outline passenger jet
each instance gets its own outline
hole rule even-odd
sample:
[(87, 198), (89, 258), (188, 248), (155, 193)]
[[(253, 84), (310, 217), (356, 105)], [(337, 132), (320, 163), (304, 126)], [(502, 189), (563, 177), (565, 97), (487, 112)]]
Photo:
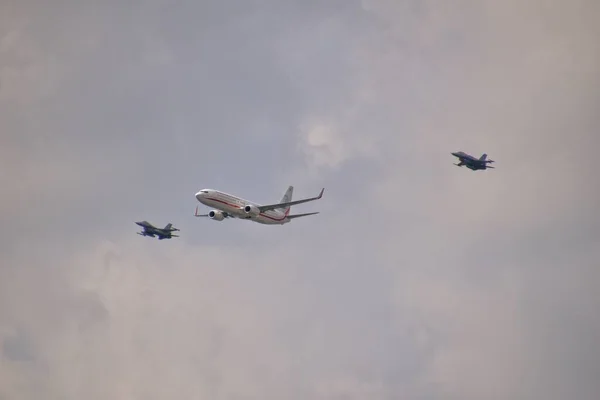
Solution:
[(318, 214), (318, 212), (290, 215), (291, 206), (320, 199), (324, 191), (324, 187), (318, 196), (300, 200), (292, 201), (293, 186), (289, 186), (287, 190), (279, 203), (267, 205), (260, 205), (252, 202), (226, 193), (211, 189), (204, 189), (195, 194), (197, 200), (201, 203), (214, 209), (209, 211), (208, 214), (198, 214), (198, 206), (194, 215), (197, 217), (208, 217), (217, 221), (221, 221), (226, 218), (236, 218), (249, 220), (263, 224), (276, 225), (282, 225), (289, 222), (293, 219), (306, 216)]

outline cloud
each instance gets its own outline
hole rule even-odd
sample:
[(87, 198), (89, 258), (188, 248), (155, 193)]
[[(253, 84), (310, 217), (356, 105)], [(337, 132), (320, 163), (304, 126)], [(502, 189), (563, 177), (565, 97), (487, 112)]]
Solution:
[(353, 119), (348, 116), (334, 118), (334, 121), (325, 121), (313, 118), (312, 122), (306, 122), (300, 130), (300, 147), (306, 155), (308, 165), (317, 168), (321, 167), (340, 168), (347, 161), (358, 158), (373, 158), (376, 154), (376, 147), (368, 134), (349, 130), (348, 121)]
[[(302, 271), (305, 267), (299, 258), (293, 257), (286, 264), (277, 263), (289, 254), (296, 256), (300, 252), (287, 245), (249, 257), (235, 248), (196, 248), (174, 243), (172, 248), (158, 251), (148, 243), (129, 238), (121, 238), (120, 243), (85, 249), (61, 265), (47, 264), (45, 275), (40, 275), (37, 268), (3, 269), (2, 292), (5, 296), (4, 323), (22, 325), (32, 336), (32, 348), (37, 349), (34, 365), (46, 365), (52, 369), (30, 376), (39, 386), (26, 389), (32, 397), (44, 392), (57, 395), (134, 397), (153, 396), (160, 398), (173, 394), (209, 396), (225, 398), (255, 396), (296, 398), (304, 393), (321, 398), (340, 389), (324, 389), (336, 380), (351, 380), (352, 393), (362, 393), (366, 387), (377, 383), (356, 382), (353, 374), (339, 376), (342, 363), (347, 362), (358, 367), (363, 357), (370, 357), (368, 353), (353, 351), (355, 344), (343, 331), (356, 325), (351, 316), (336, 315), (338, 299), (351, 299), (341, 291), (337, 299), (315, 292), (318, 303), (305, 296), (306, 290), (318, 290)], [(25, 394), (8, 374), (4, 394), (9, 397)], [(10, 371), (16, 368), (15, 362), (5, 359), (2, 365)], [(367, 312), (352, 305), (354, 316)], [(317, 270), (327, 266), (319, 262), (312, 267)], [(31, 320), (31, 314), (48, 316)], [(319, 365), (312, 364), (315, 356), (321, 360)], [(371, 337), (372, 333), (362, 332), (361, 336)], [(336, 336), (341, 341), (337, 344), (331, 342)], [(19, 304), (18, 311), (8, 304)], [(381, 335), (374, 331), (373, 340)], [(100, 370), (112, 365), (109, 371)]]
[(311, 157), (311, 161), (318, 166), (323, 165), (336, 166), (343, 161), (348, 156), (345, 151), (343, 142), (337, 131), (331, 125), (321, 124), (314, 124), (303, 131), (303, 141), (306, 147), (307, 156)]
[[(167, 7), (161, 1), (132, 6), (73, 5), (66, 20), (64, 10), (23, 3), (1, 12), (0, 175), (4, 195), (0, 210), (0, 392), (0, 398), (47, 399), (169, 398), (378, 399), (596, 398), (599, 363), (594, 345), (599, 333), (597, 260), (599, 187), (593, 173), (598, 103), (597, 3), (581, 0), (551, 7), (542, 2), (410, 2), (366, 0), (361, 2), (301, 3), (265, 2), (261, 8), (184, 3)], [(210, 186), (258, 201), (277, 200), (291, 183), (298, 199), (326, 186), (325, 198), (293, 209), (322, 212), (280, 228), (241, 221), (201, 221), (192, 217), (195, 191)], [(132, 221), (141, 219), (181, 227), (181, 239), (160, 242), (137, 236)], [(453, 167), (450, 151), (488, 152), (498, 169), (479, 173)]]

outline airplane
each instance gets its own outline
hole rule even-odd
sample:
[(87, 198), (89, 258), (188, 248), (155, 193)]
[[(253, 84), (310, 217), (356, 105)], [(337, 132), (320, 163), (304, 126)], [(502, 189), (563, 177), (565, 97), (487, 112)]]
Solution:
[(173, 237), (180, 237), (171, 233), (175, 231), (180, 231), (180, 229), (174, 228), (170, 222), (163, 228), (158, 228), (146, 221), (142, 221), (140, 222), (134, 222), (143, 228), (142, 232), (137, 232), (138, 235), (145, 236), (158, 237), (159, 240), (167, 239), (171, 239)]
[(208, 217), (217, 221), (221, 221), (226, 218), (236, 218), (248, 220), (263, 224), (272, 225), (282, 225), (290, 222), (294, 219), (306, 216), (318, 214), (318, 212), (290, 215), (291, 206), (320, 199), (324, 191), (324, 187), (318, 196), (300, 200), (292, 201), (293, 186), (289, 186), (287, 190), (279, 203), (267, 205), (262, 205), (219, 191), (211, 189), (203, 189), (196, 193), (195, 197), (201, 203), (214, 209), (209, 211), (208, 214), (198, 214), (198, 205), (194, 216), (199, 217)]
[(461, 151), (457, 152), (450, 153), (460, 159), (459, 163), (454, 165), (461, 167), (464, 165), (468, 168), (472, 170), (483, 170), (491, 168), (491, 169), (495, 168), (487, 164), (495, 162), (494, 160), (487, 160), (487, 154), (482, 154), (482, 156), (478, 159), (472, 156)]

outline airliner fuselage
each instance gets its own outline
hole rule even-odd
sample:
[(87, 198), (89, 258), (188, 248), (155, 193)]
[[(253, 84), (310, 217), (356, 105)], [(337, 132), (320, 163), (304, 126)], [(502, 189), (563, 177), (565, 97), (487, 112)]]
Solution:
[(255, 221), (262, 224), (273, 225), (282, 225), (289, 222), (293, 219), (311, 215), (318, 214), (318, 212), (290, 215), (290, 210), (292, 205), (300, 204), (320, 199), (323, 195), (324, 189), (322, 189), (319, 195), (315, 197), (292, 201), (293, 187), (289, 186), (282, 198), (280, 202), (268, 205), (261, 205), (239, 197), (220, 191), (212, 189), (204, 189), (199, 191), (195, 196), (200, 203), (209, 207), (214, 208), (206, 214), (199, 215), (197, 207), (195, 217), (208, 217), (214, 220), (221, 221), (226, 218), (236, 218)]
[[(233, 217), (243, 219), (249, 219), (262, 224), (284, 224), (292, 221), (286, 217), (289, 214), (290, 208), (260, 212), (258, 210), (259, 205), (256, 203), (216, 190), (210, 189), (203, 189), (196, 194), (197, 199), (200, 203), (217, 210), (211, 210), (208, 215), (211, 219), (221, 220), (227, 215)], [(251, 213), (247, 213), (244, 208), (250, 206)]]

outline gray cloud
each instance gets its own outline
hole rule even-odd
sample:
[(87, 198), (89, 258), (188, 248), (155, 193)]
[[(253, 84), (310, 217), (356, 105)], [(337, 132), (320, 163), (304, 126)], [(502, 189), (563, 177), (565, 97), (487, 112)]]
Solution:
[[(0, 213), (0, 399), (76, 399), (206, 397), (218, 399), (381, 399), (596, 398), (600, 365), (594, 339), (600, 336), (598, 285), (599, 188), (592, 164), (598, 144), (599, 81), (595, 1), (578, 0), (563, 4), (482, 1), (436, 2), (365, 0), (361, 2), (245, 2), (236, 5), (154, 1), (136, 5), (59, 2), (52, 8), (34, 1), (0, 5), (0, 182), (4, 192)], [(193, 219), (194, 193), (202, 187), (215, 187), (260, 202), (276, 201), (291, 183), (298, 198), (327, 187), (323, 201), (301, 207), (323, 213), (282, 227), (268, 227), (237, 221), (212, 222)], [(136, 237), (134, 220), (174, 223), (183, 230), (181, 239), (161, 243)], [(478, 173), (453, 168), (450, 153), (459, 149), (497, 159), (497, 170)]]

